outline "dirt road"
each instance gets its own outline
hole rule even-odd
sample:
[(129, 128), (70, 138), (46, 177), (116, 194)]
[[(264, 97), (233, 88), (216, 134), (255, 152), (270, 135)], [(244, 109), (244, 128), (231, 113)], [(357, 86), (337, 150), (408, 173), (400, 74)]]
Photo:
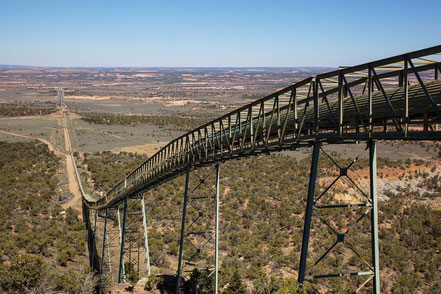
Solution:
[(52, 143), (44, 139), (36, 137), (25, 135), (14, 133), (8, 131), (2, 130), (0, 130), (0, 134), (2, 134), (14, 136), (26, 138), (34, 139), (38, 140), (47, 145), (49, 150), (52, 151), (58, 155), (61, 154), (53, 147)]
[(68, 127), (68, 117), (66, 113), (62, 120), (62, 125), (64, 136), (66, 152), (65, 156), (66, 160), (66, 168), (68, 180), (69, 190), (73, 195), (67, 202), (62, 204), (62, 207), (65, 208), (71, 207), (81, 212), (82, 210), (82, 195), (80, 187), (79, 179), (77, 179), (77, 175), (75, 169), (75, 163), (71, 155), (71, 145)]
[[(82, 206), (82, 196), (76, 176), (74, 167), (74, 163), (69, 153), (63, 153), (54, 148), (52, 143), (42, 138), (31, 136), (19, 134), (3, 130), (0, 130), (0, 134), (2, 134), (38, 140), (43, 143), (47, 145), (49, 150), (54, 152), (58, 156), (64, 156), (66, 164), (66, 170), (68, 178), (68, 182), (69, 190), (74, 196), (65, 203), (64, 202), (61, 206), (65, 209), (71, 206), (73, 208), (81, 212)], [(64, 130), (64, 133), (66, 150), (68, 150), (69, 142), (68, 144), (69, 136), (67, 127), (63, 126)]]
[(73, 197), (71, 198), (66, 202), (61, 205), (64, 209), (71, 207), (81, 212), (82, 208), (82, 196), (76, 176), (74, 168), (74, 163), (70, 155), (65, 155), (66, 161), (66, 169), (67, 173), (69, 190), (73, 195)]

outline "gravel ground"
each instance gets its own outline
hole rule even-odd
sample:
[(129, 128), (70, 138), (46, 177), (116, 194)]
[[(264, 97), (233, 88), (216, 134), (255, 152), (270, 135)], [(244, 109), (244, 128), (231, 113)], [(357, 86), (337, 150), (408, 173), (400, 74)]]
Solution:
[(171, 131), (155, 126), (145, 124), (134, 127), (132, 126), (91, 124), (80, 119), (72, 119), (72, 125), (75, 130), (75, 136), (73, 139), (76, 143), (82, 152), (91, 152), (107, 150), (116, 150), (131, 146), (157, 142), (167, 142), (183, 133), (181, 132)]

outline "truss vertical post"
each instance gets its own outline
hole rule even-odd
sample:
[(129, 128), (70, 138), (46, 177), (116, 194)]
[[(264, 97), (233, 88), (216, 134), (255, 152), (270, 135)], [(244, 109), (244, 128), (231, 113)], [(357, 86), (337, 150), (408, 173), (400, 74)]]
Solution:
[(343, 124), (344, 116), (343, 112), (344, 90), (343, 79), (343, 75), (340, 70), (338, 74), (338, 107), (339, 111), (338, 128), (338, 134), (341, 136), (343, 132)]
[(398, 77), (398, 87), (402, 87), (404, 83), (404, 78), (403, 71), (400, 71)]
[(404, 65), (404, 70), (403, 75), (404, 81), (404, 85), (405, 105), (405, 114), (404, 112), (405, 120), (405, 128), (404, 130), (406, 138), (407, 137), (409, 118), (409, 102), (408, 83), (408, 63), (407, 56), (405, 56)]
[[(441, 71), (441, 69), (440, 69), (438, 64), (435, 64), (434, 73), (434, 79), (437, 80), (439, 79), (439, 71)], [(438, 131), (439, 127), (438, 128), (438, 124), (435, 124), (435, 131)]]
[(182, 221), (181, 229), (180, 244), (179, 254), (178, 267), (177, 275), (176, 288), (176, 294), (180, 294), (179, 293), (181, 274), (182, 265), (183, 251), (184, 244), (185, 230), (185, 223), (187, 206), (188, 198), (189, 178), (190, 172), (190, 167), (187, 168), (185, 187), (184, 198), (183, 208)]
[(303, 232), (301, 253), (299, 270), (298, 277), (298, 281), (300, 289), (302, 289), (305, 278), (306, 270), (306, 265), (308, 250), (309, 240), (310, 234), (311, 222), (313, 211), (314, 202), (315, 188), (317, 177), (318, 164), (319, 160), (320, 142), (317, 138), (314, 143), (310, 174), (307, 200), (305, 216), (304, 228)]
[(372, 126), (373, 120), (372, 113), (373, 109), (372, 96), (373, 89), (373, 85), (372, 72), (370, 67), (369, 66), (368, 73), (368, 101), (369, 115), (368, 122), (369, 126), (369, 130), (370, 134), (369, 135), (370, 137), (373, 130), (373, 124)]
[(315, 78), (313, 82), (313, 96), (314, 102), (313, 100), (314, 112), (314, 126), (315, 132), (318, 132), (319, 128), (319, 101), (318, 84), (318, 80)]
[[(117, 207), (117, 217), (118, 223), (119, 239), (119, 243), (121, 247), (122, 239), (122, 230), (121, 219), (120, 214), (119, 207)], [(123, 276), (125, 276), (125, 272), (124, 263), (122, 265)]]
[(293, 108), (294, 106), (293, 112), (294, 110), (294, 133), (293, 131), (295, 138), (298, 128), (298, 109), (297, 111), (298, 103), (296, 90), (295, 86), (292, 91), (293, 91), (294, 104)]
[[(124, 279), (125, 281), (124, 260), (124, 249), (125, 237), (126, 231), (125, 233), (126, 228), (127, 210), (127, 199), (126, 197), (124, 201), (123, 216), (122, 227), (122, 231), (120, 230), (121, 239), (120, 246), (119, 270), (118, 279), (118, 283), (121, 283)], [(119, 209), (118, 211), (118, 217), (119, 215)]]
[(216, 206), (215, 227), (215, 292), (213, 293), (217, 294), (218, 292), (218, 280), (219, 258), (219, 191), (220, 169), (220, 165), (219, 162), (216, 166)]
[(147, 231), (146, 212), (144, 194), (141, 199), (143, 222), (144, 236), (145, 246), (145, 250), (147, 271), (147, 275), (150, 276), (151, 274), (151, 270), (149, 254), (148, 235)]
[(104, 223), (103, 242), (102, 250), (101, 263), (101, 279), (100, 294), (101, 292), (102, 294), (104, 285), (103, 286), (104, 274), (104, 266), (105, 252), (105, 248), (107, 233), (107, 226), (108, 212), (108, 208), (105, 208), (105, 218)]
[(378, 216), (377, 193), (377, 173), (376, 150), (376, 140), (369, 141), (369, 149), (370, 171), (370, 191), (372, 204), (371, 217), (372, 256), (372, 264), (374, 268), (373, 287), (373, 294), (380, 294), (380, 282), (379, 259), (378, 229)]

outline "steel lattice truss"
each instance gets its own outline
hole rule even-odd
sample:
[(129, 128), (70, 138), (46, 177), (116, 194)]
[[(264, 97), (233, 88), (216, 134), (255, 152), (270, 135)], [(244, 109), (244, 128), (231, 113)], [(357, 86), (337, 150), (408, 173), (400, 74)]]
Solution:
[(216, 252), (215, 245), (217, 233), (216, 228), (216, 207), (218, 204), (218, 191), (219, 183), (218, 174), (219, 168), (217, 165), (215, 170), (202, 170), (192, 173), (192, 179), (187, 181), (187, 193), (184, 202), (186, 209), (186, 215), (183, 219), (181, 240), (180, 257), (178, 268), (178, 276), (183, 272), (204, 271), (208, 271), (209, 276), (215, 274), (216, 264), (215, 256), (212, 256), (211, 252)]
[(121, 236), (119, 226), (117, 209), (108, 209), (107, 212), (102, 213), (98, 218), (96, 233), (96, 243), (99, 248), (100, 276), (101, 278), (100, 283), (103, 288), (107, 287), (115, 283), (118, 277), (118, 260), (121, 241)]
[[(132, 248), (139, 251), (140, 220), (143, 224), (146, 266), (146, 273), (150, 273), (144, 192), (185, 172), (186, 178), (176, 289), (176, 293), (180, 293), (181, 274), (188, 268), (203, 268), (200, 256), (203, 249), (214, 249), (214, 265), (210, 254), (204, 268), (215, 273), (215, 294), (218, 290), (219, 249), (219, 166), (221, 161), (284, 150), (313, 146), (298, 279), (299, 290), (303, 291), (304, 282), (335, 277), (358, 277), (357, 292), (370, 283), (375, 294), (380, 292), (377, 189), (376, 140), (441, 140), (441, 132), (437, 129), (441, 121), (441, 80), (437, 79), (441, 72), (441, 45), (356, 66), (342, 68), (305, 79), (220, 117), (173, 140), (119, 183), (104, 197), (94, 200), (83, 195), (84, 209), (83, 213), (87, 223), (91, 265), (101, 272), (103, 288), (113, 280), (124, 281), (127, 277), (127, 270), (133, 272), (136, 264), (140, 264), (138, 254), (132, 255)], [(322, 149), (323, 144), (353, 143), (365, 140), (369, 154), (369, 192), (359, 186), (349, 173), (356, 160), (346, 165), (340, 164)], [(352, 266), (348, 269), (337, 268), (335, 272), (323, 273), (321, 264), (332, 253), (352, 253), (357, 259), (358, 267)], [(320, 151), (337, 167), (338, 175), (320, 192), (316, 189)], [(313, 218), (318, 219), (327, 229), (327, 235), (335, 240), (322, 242), (324, 251), (316, 256), (308, 256), (310, 244), (310, 235), (314, 233)], [(198, 167), (216, 163), (216, 185), (215, 192), (207, 185), (205, 176), (199, 177), (199, 182), (194, 190), (189, 190), (190, 172)], [(350, 241), (351, 233), (370, 217), (371, 252), (369, 257), (359, 241), (355, 244)], [(332, 190), (342, 181), (347, 181), (358, 196), (347, 203), (325, 202), (325, 198), (336, 199)], [(351, 210), (342, 215), (357, 217), (347, 219), (345, 228), (337, 228), (333, 223), (339, 213), (327, 218), (320, 215), (320, 211), (335, 211), (336, 209)], [(97, 231), (96, 211), (104, 218), (103, 233), (101, 238)], [(205, 186), (205, 195), (196, 196), (193, 192)], [(212, 218), (208, 217), (207, 212), (215, 209), (214, 228)], [(138, 198), (141, 198), (142, 219), (139, 214)], [(124, 268), (124, 260), (128, 260), (129, 269)], [(111, 234), (116, 226), (118, 234)], [(111, 246), (118, 247), (112, 254)], [(121, 221), (120, 210), (124, 210)]]
[[(146, 226), (144, 222), (145, 218), (145, 208), (142, 198), (141, 202), (137, 199), (129, 199), (125, 208), (125, 203), (119, 205), (115, 208), (105, 210), (99, 214), (101, 221), (90, 220), (90, 224), (95, 222), (94, 239), (97, 247), (99, 246), (102, 251), (98, 253), (100, 256), (101, 286), (105, 287), (119, 281), (126, 281), (144, 274), (150, 275), (150, 263), (148, 253)], [(98, 233), (103, 231), (103, 237)]]
[(132, 197), (184, 172), (188, 166), (193, 167), (210, 164), (214, 162), (279, 150), (299, 148), (318, 138), (329, 143), (346, 142), (356, 140), (385, 139), (420, 140), (440, 140), (440, 134), (436, 125), (441, 122), (441, 82), (438, 78), (441, 68), (440, 57), (441, 45), (356, 66), (343, 68), (305, 79), (220, 117), (173, 140), (119, 183), (105, 196), (95, 201), (85, 200), (88, 207), (101, 210), (107, 207), (114, 206), (128, 197)]
[[(320, 244), (321, 251), (311, 255), (304, 269), (303, 281), (308, 281), (339, 277), (359, 277), (356, 294), (375, 277), (375, 259), (373, 254), (369, 254), (367, 248), (359, 248), (369, 243), (367, 240), (351, 240), (351, 233), (360, 229), (361, 225), (370, 217), (375, 213), (372, 192), (365, 187), (360, 186), (359, 181), (351, 172), (351, 168), (358, 162), (358, 157), (347, 163), (340, 163), (320, 146), (320, 152), (324, 158), (330, 162), (331, 166), (328, 170), (333, 170), (337, 173), (320, 190), (314, 193), (311, 218), (315, 217), (315, 227), (323, 226), (324, 230), (316, 230), (311, 226), (311, 239), (315, 230), (314, 243)], [(340, 257), (336, 260), (341, 263), (347, 258), (351, 257), (355, 260), (350, 268), (340, 268), (339, 264), (330, 271), (320, 265), (329, 257), (331, 252)], [(336, 195), (341, 194), (341, 187), (345, 187), (345, 199), (337, 199)], [(373, 225), (370, 232), (364, 232), (363, 237), (369, 237), (369, 233), (373, 233)], [(314, 286), (310, 285), (316, 292), (321, 293)], [(317, 182), (319, 177), (312, 179)], [(369, 148), (369, 143), (364, 152)], [(342, 221), (342, 225), (336, 225)], [(364, 227), (368, 227), (365, 222)], [(375, 248), (375, 242), (372, 247)]]

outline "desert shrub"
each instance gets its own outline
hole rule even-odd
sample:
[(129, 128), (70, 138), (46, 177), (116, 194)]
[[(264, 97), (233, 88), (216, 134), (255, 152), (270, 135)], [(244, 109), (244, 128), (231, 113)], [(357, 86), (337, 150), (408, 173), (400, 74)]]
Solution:
[(2, 266), (0, 269), (0, 284), (3, 291), (24, 293), (30, 289), (38, 287), (42, 280), (46, 268), (46, 264), (41, 256), (27, 255), (18, 255), (11, 258), (10, 265)]
[(43, 107), (40, 105), (34, 105), (29, 103), (25, 104), (9, 103), (0, 103), (0, 117), (10, 117), (25, 116), (29, 116), (44, 115), (52, 113), (56, 111), (56, 107)]
[(144, 287), (144, 290), (149, 291), (153, 290), (158, 287), (157, 286), (160, 281), (160, 278), (158, 276), (154, 275), (150, 275), (147, 280)]
[(157, 116), (135, 115), (112, 114), (108, 113), (83, 113), (81, 119), (89, 123), (98, 124), (103, 124), (112, 125), (116, 124), (121, 125), (133, 125), (133, 126), (145, 124), (149, 124), (158, 126), (165, 129), (183, 131), (188, 131), (193, 129), (207, 122), (209, 120), (195, 117), (166, 116)]
[(91, 294), (96, 293), (95, 290), (97, 286), (97, 278), (89, 271), (87, 266), (81, 266), (77, 269), (73, 268), (65, 272), (57, 272), (53, 273), (50, 277), (50, 288), (59, 293), (64, 293), (75, 294), (79, 293), (84, 294)]
[[(48, 150), (47, 146), (38, 141), (28, 142), (12, 143), (0, 142), (0, 216), (1, 220), (0, 225), (0, 266), (5, 278), (1, 278), (1, 286), (4, 292), (13, 292), (22, 293), (29, 291), (44, 293), (53, 286), (46, 278), (56, 270), (55, 263), (66, 265), (68, 261), (78, 261), (79, 257), (85, 253), (85, 242), (86, 238), (84, 224), (78, 220), (78, 212), (72, 209), (67, 209), (65, 217), (59, 213), (63, 210), (53, 199), (59, 199), (53, 196), (57, 194), (58, 180), (57, 170), (61, 160)], [(72, 269), (76, 269), (76, 262), (71, 262)]]

